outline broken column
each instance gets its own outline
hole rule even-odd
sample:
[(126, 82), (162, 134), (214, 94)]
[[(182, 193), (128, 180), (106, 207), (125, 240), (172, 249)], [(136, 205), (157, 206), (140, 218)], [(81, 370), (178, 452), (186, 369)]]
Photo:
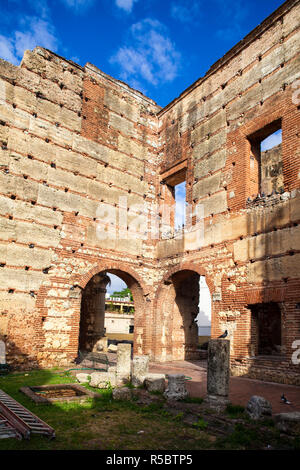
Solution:
[(208, 346), (207, 377), (207, 396), (205, 401), (210, 407), (220, 411), (224, 410), (229, 402), (228, 396), (229, 394), (230, 359), (230, 341), (223, 339), (214, 339), (209, 341)]
[(4, 341), (0, 340), (0, 365), (2, 365), (6, 364), (6, 349)]
[(117, 353), (117, 385), (122, 385), (130, 381), (131, 375), (131, 344), (118, 344)]
[(6, 362), (6, 346), (4, 341), (0, 340), (0, 375), (5, 374), (9, 372), (9, 367), (7, 363)]
[(188, 393), (186, 389), (185, 380), (185, 375), (183, 374), (167, 374), (166, 377), (168, 381), (168, 386), (164, 394), (165, 397), (170, 400), (181, 400), (187, 397)]
[(143, 385), (145, 378), (148, 373), (149, 369), (149, 356), (143, 355), (139, 356), (135, 356), (133, 359), (132, 366), (132, 384), (136, 387)]

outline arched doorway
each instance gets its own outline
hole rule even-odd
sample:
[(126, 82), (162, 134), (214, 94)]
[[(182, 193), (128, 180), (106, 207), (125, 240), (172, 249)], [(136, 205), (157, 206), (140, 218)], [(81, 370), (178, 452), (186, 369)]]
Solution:
[[(131, 292), (133, 300), (135, 322), (139, 323), (140, 319), (143, 318), (144, 299), (143, 290), (139, 282), (129, 273), (118, 269), (106, 269), (97, 273), (92, 276), (82, 291), (81, 300), (80, 316), (78, 342), (78, 351), (83, 352), (97, 351), (98, 347), (100, 349), (104, 338), (106, 337), (105, 332), (105, 305), (107, 289), (111, 281), (110, 274), (116, 276), (122, 280)], [(133, 343), (135, 343), (135, 334), (134, 332)]]
[[(199, 272), (183, 265), (181, 270), (171, 271), (164, 279), (158, 291), (156, 299), (156, 326), (154, 342), (154, 360), (162, 362), (184, 360), (195, 360), (200, 358), (199, 345), (199, 327), (198, 323), (200, 308), (200, 291), (201, 285), (200, 280), (204, 278), (205, 274), (204, 270), (200, 269)], [(210, 280), (206, 278), (208, 292), (211, 285)]]
[(175, 273), (165, 280), (159, 294), (158, 303), (158, 314), (161, 320), (157, 322), (160, 327), (160, 333), (158, 332), (156, 343), (156, 359), (163, 361), (197, 359), (198, 333), (198, 328), (195, 320), (198, 314), (199, 306), (199, 274), (190, 270), (184, 270)]

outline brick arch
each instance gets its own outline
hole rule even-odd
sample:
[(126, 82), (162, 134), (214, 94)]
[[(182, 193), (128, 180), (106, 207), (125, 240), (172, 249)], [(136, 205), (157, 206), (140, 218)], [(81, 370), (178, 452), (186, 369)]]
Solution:
[[(130, 277), (138, 283), (142, 290), (145, 295), (147, 293), (147, 289), (143, 280), (138, 273), (135, 272), (129, 264), (120, 262), (110, 262), (112, 261), (107, 262), (103, 261), (104, 262), (98, 262), (96, 266), (91, 269), (81, 276), (76, 275), (70, 280), (73, 282), (82, 288), (82, 289), (86, 287), (87, 283), (91, 280), (93, 276), (100, 273), (104, 271), (119, 271), (121, 275), (115, 274), (122, 278), (126, 276)], [(127, 283), (125, 279), (124, 282)]]
[[(188, 352), (189, 346), (187, 345), (188, 339), (185, 323), (187, 324), (189, 320), (183, 318), (190, 313), (190, 321), (193, 320), (192, 312), (195, 306), (191, 290), (189, 295), (187, 290), (191, 289), (190, 282), (197, 282), (191, 277), (194, 273), (200, 276), (205, 276), (210, 293), (213, 293), (214, 285), (212, 279), (207, 274), (205, 269), (201, 266), (197, 266), (193, 263), (188, 263), (181, 263), (167, 271), (161, 280), (158, 286), (155, 297), (154, 306), (154, 314), (156, 329), (153, 338), (152, 348), (155, 360), (162, 361), (181, 359), (193, 359), (193, 355), (196, 356), (195, 345), (196, 338), (194, 338), (194, 351)], [(178, 294), (178, 288), (182, 289), (182, 283), (188, 280), (186, 293), (190, 298), (190, 304), (188, 301), (186, 307), (191, 311), (185, 310), (185, 305), (179, 302)], [(184, 329), (181, 352), (180, 351), (180, 340), (177, 339), (178, 349), (178, 353), (175, 352), (177, 347), (170, 344), (175, 343), (174, 336), (180, 334), (179, 328)], [(174, 315), (173, 306), (177, 312), (177, 320), (182, 318), (183, 324), (181, 327), (176, 326), (176, 320)], [(168, 343), (164, 345), (164, 333), (163, 329), (167, 329)], [(170, 321), (164, 316), (167, 310)], [(212, 305), (212, 319), (213, 317), (213, 303)], [(172, 323), (171, 319), (172, 315), (174, 318)], [(198, 336), (195, 331), (194, 336)], [(180, 358), (181, 353), (184, 357)], [(178, 315), (178, 311), (182, 314)]]
[(127, 263), (107, 261), (102, 261), (81, 276), (76, 275), (71, 278), (74, 287), (77, 287), (79, 294), (78, 298), (74, 299), (73, 306), (75, 311), (73, 316), (72, 331), (73, 357), (76, 357), (78, 348), (79, 341), (81, 314), (81, 300), (85, 289), (86, 289), (93, 277), (104, 272), (108, 274), (114, 274), (122, 279), (130, 289), (133, 295), (135, 312), (134, 323), (134, 352), (139, 351), (137, 334), (139, 327), (143, 322), (145, 306), (145, 300), (147, 293), (148, 293), (143, 279)]
[(167, 281), (170, 277), (178, 272), (183, 271), (192, 271), (200, 275), (201, 276), (205, 276), (206, 282), (208, 286), (211, 293), (214, 291), (214, 284), (212, 279), (207, 273), (204, 267), (202, 266), (196, 266), (195, 263), (191, 262), (184, 262), (186, 263), (181, 263), (179, 264), (167, 271), (161, 280), (158, 287), (155, 298), (155, 302), (157, 301), (160, 291), (161, 290), (163, 286), (165, 281)]

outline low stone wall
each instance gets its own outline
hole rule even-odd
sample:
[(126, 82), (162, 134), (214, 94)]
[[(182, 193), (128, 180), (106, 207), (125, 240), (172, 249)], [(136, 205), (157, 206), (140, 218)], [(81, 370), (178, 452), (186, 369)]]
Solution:
[(230, 371), (232, 376), (240, 376), (270, 382), (300, 386), (300, 373), (299, 366), (293, 366), (292, 369), (290, 362), (279, 357), (270, 356), (270, 358), (246, 358), (238, 361), (232, 360), (231, 365), (231, 370)]

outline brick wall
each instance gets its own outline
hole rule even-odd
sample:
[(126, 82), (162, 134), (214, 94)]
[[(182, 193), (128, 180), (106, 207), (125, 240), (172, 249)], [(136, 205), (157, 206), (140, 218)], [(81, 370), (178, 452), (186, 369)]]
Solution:
[[(135, 303), (134, 351), (157, 360), (169, 360), (193, 356), (196, 338), (185, 326), (191, 323), (191, 313), (198, 296), (192, 280), (205, 274), (212, 297), (212, 336), (217, 337), (227, 328), (231, 342), (232, 373), (298, 383), (299, 366), (291, 364), (294, 340), (299, 339), (300, 323), (299, 311), (300, 209), (299, 105), (295, 100), (295, 84), (299, 78), (299, 1), (289, 0), (223, 57), (201, 78), (164, 109), (137, 91), (105, 74), (91, 64), (82, 67), (42, 48), (26, 51), (20, 67), (0, 61), (0, 188), (0, 335), (6, 340), (9, 362), (19, 367), (43, 366), (68, 364), (77, 356), (82, 292), (94, 275), (107, 271), (121, 276), (132, 290)], [(132, 236), (145, 219), (150, 229), (155, 206), (172, 200), (172, 195), (166, 184), (175, 173), (185, 170), (187, 202), (194, 207), (202, 204), (204, 233), (199, 242), (186, 233), (183, 238), (156, 239), (147, 234), (136, 239)], [(279, 302), (283, 313), (283, 356), (276, 361), (252, 356), (250, 303)], [(282, 129), (281, 157), (283, 193), (257, 197), (259, 161), (251, 157), (253, 135), (259, 137), (279, 122)], [(110, 225), (107, 213), (121, 215)]]

